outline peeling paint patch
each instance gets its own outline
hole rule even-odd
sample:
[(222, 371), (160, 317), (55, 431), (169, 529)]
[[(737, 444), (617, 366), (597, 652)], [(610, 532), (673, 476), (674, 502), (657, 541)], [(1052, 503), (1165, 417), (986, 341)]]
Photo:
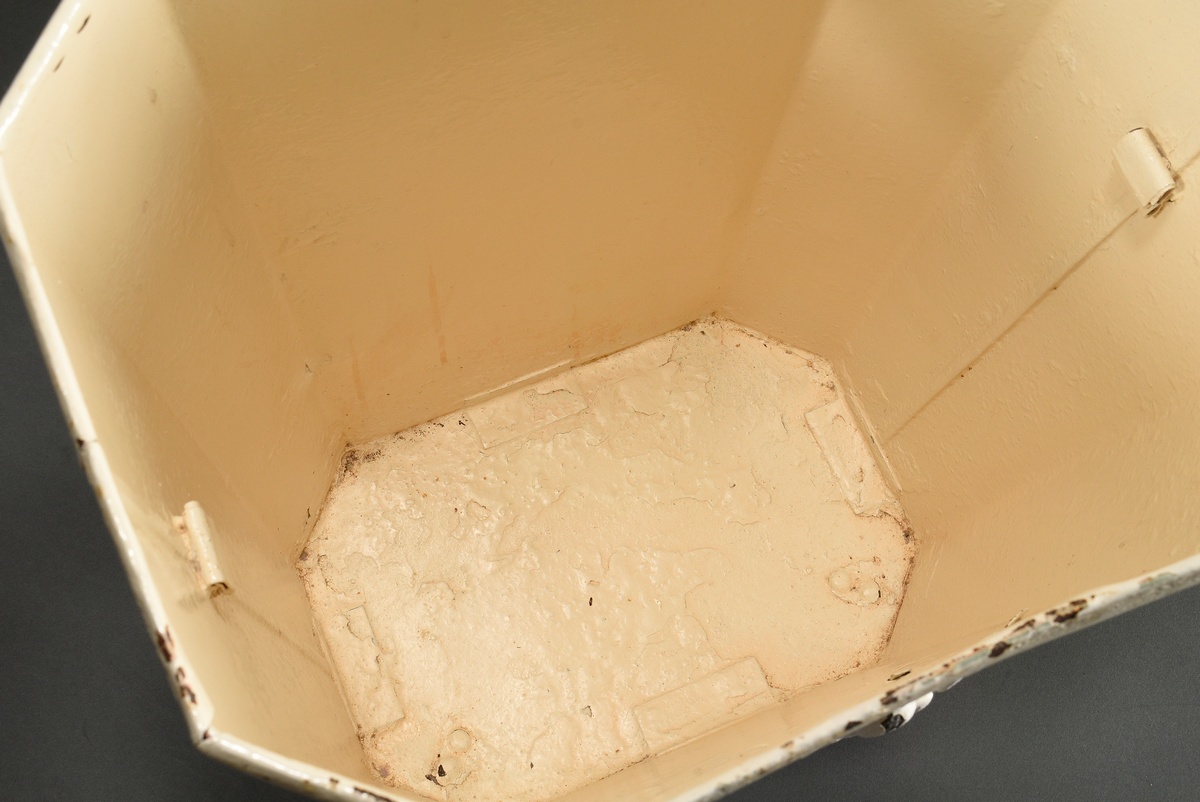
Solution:
[[(553, 798), (810, 687), (874, 662), (890, 635), (915, 549), (895, 500), (879, 489), (879, 474), (847, 410), (819, 444), (808, 413), (839, 408), (840, 389), (827, 363), (723, 321), (710, 319), (396, 435), (350, 448), (298, 566), (366, 754), (383, 782), (423, 793), (451, 787), (460, 802), (504, 798)], [(467, 747), (447, 755), (455, 731), (470, 732)]]
[(1087, 608), (1089, 602), (1085, 599), (1077, 599), (1070, 602), (1064, 607), (1051, 612), (1053, 619), (1056, 623), (1062, 623), (1074, 619)]

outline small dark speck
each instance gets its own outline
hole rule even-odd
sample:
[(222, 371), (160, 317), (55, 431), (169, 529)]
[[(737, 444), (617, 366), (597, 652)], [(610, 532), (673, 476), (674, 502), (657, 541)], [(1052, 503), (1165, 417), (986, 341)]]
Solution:
[(57, 72), (62, 65), (62, 64), (66, 57), (64, 57), (59, 59), (59, 60), (53, 68), (52, 72)]
[(989, 654), (990, 657), (995, 658), (1000, 656), (1012, 646), (1004, 641), (999, 641), (994, 645)]
[(82, 449), (85, 445), (85, 441), (81, 438), (75, 438), (75, 440), (77, 447)]
[(432, 774), (428, 774), (424, 776), (428, 780), (436, 783), (436, 779), (434, 775)]
[(701, 336), (702, 335), (706, 335), (706, 331), (702, 329), (700, 331)]
[(458, 423), (459, 426), (461, 426), (465, 427), (467, 425), (465, 421), (463, 420), (459, 420)]
[(444, 428), (444, 424), (440, 422), (436, 422), (435, 425), (440, 428)]
[(77, 33), (81, 33), (87, 26), (90, 21), (91, 15), (87, 15), (84, 19), (82, 23), (78, 29), (77, 28)]
[(862, 722), (857, 720), (853, 720), (846, 723), (844, 730), (846, 733), (861, 725)]
[(588, 601), (589, 606), (593, 606), (594, 597), (589, 597), (589, 603)]
[(439, 764), (437, 768), (437, 773), (438, 777), (442, 777), (446, 776), (446, 772), (443, 766)]
[(910, 674), (912, 670), (907, 670), (894, 674), (888, 677), (887, 681), (891, 682), (902, 678)]
[(534, 765), (531, 761), (530, 766), (531, 769), (534, 768)]

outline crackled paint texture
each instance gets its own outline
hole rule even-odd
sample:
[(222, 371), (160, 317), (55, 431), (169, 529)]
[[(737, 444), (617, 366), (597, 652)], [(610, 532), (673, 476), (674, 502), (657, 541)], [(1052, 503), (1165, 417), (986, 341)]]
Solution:
[(825, 362), (720, 320), (709, 319), (477, 406), (350, 451), (300, 564), (322, 632), (372, 766), (384, 780), (439, 799), (545, 799), (585, 784), (806, 688), (872, 663), (887, 642), (902, 596), (914, 546), (897, 503), (888, 493)]

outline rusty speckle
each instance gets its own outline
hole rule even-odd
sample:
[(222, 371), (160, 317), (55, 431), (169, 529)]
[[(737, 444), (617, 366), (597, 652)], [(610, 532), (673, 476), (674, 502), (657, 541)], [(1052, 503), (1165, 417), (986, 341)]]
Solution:
[(192, 705), (197, 704), (197, 697), (195, 693), (186, 682), (186, 674), (185, 669), (181, 666), (175, 672), (174, 677), (179, 689), (180, 697)]
[(171, 663), (173, 658), (173, 642), (168, 627), (163, 630), (155, 633), (155, 642), (161, 657), (167, 663)]
[(858, 720), (852, 720), (846, 723), (844, 728), (844, 732), (848, 732), (856, 728), (862, 724), (862, 722)]
[(361, 457), (360, 453), (353, 449), (349, 449), (343, 456), (341, 464), (341, 469), (343, 474), (348, 474), (352, 473), (358, 464)]
[(794, 740), (790, 740), (782, 744), (780, 748), (784, 750), (787, 750), (792, 748), (794, 744)]
[(900, 672), (899, 672), (892, 675), (887, 678), (887, 681), (890, 682), (898, 680), (910, 674), (912, 670), (905, 670)]
[(1062, 623), (1074, 619), (1087, 607), (1088, 603), (1087, 599), (1077, 599), (1070, 602), (1066, 608), (1054, 612), (1053, 620), (1057, 623)]
[(902, 531), (904, 539), (907, 542), (912, 540), (915, 535), (913, 528), (909, 525), (906, 524), (903, 528)]
[(1036, 624), (1036, 619), (1030, 619), (1027, 620), (1020, 625), (1015, 628), (1014, 632), (1017, 632), (1034, 627)]
[(75, 443), (79, 449), (83, 449), (86, 445), (86, 441), (81, 438), (75, 437)]
[(87, 15), (82, 22), (79, 28), (77, 29), (77, 33), (82, 33), (87, 26), (91, 19), (91, 15)]
[(211, 730), (206, 728), (203, 732), (201, 736), (201, 740), (204, 741), (211, 740), (212, 738)]
[(893, 691), (883, 696), (880, 701), (882, 705), (891, 705), (897, 702), (898, 698)]
[(1005, 641), (998, 641), (989, 652), (989, 656), (992, 658), (996, 658), (1000, 656), (1012, 646)]

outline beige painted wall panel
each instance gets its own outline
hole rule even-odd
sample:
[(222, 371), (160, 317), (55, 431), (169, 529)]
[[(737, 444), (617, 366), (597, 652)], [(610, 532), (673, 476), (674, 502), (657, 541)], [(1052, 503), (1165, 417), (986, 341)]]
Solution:
[(766, 163), (742, 234), (721, 278), (721, 309), (735, 319), (839, 360), (845, 355), (850, 332), (888, 275), (890, 256), (913, 238), (923, 218), (936, 208), (943, 181), (972, 130), (986, 117), (996, 92), (1053, 4), (1049, 2), (1004, 3), (984, 0), (950, 3), (928, 0), (883, 3), (845, 0), (830, 5)]
[(976, 130), (919, 231), (889, 267), (889, 273), (854, 332), (844, 368), (855, 377), (866, 408), (885, 438), (896, 432), (933, 395), (965, 367), (1138, 206), (1114, 164), (1112, 152), (1119, 138), (1132, 128), (1145, 125), (1155, 132), (1177, 168), (1188, 163), (1200, 149), (1200, 95), (1184, 76), (1195, 73), (1195, 43), (1200, 40), (1200, 16), (1180, 13), (1176, 2), (1159, 0), (1135, 5), (1064, 2), (1055, 11), (996, 102), (989, 117)]
[[(754, 202), (755, 217), (723, 283), (723, 308), (735, 318), (832, 358), (857, 388), (867, 414), (886, 439), (1137, 207), (1112, 162), (1112, 148), (1123, 133), (1142, 124), (1154, 130), (1178, 167), (1200, 150), (1200, 97), (1181, 76), (1191, 73), (1200, 20), (1162, 1), (1139, 5), (1062, 2), (1053, 6), (980, 3), (949, 32), (936, 9), (919, 16), (932, 40), (963, 42), (965, 54), (983, 53), (978, 62), (945, 55), (915, 39), (897, 54), (885, 47), (863, 47), (869, 25), (882, 25), (879, 7), (847, 2), (831, 9), (806, 75), (783, 126)], [(926, 73), (906, 74), (915, 52), (939, 52)], [(824, 52), (844, 39), (842, 51)], [(931, 98), (929, 86), (946, 90)]]
[[(924, 542), (890, 649), (895, 656), (1005, 624), (1012, 616), (1041, 608), (1092, 587), (1150, 571), (1200, 551), (1200, 507), (1194, 490), (1200, 485), (1200, 372), (1196, 355), (1200, 353), (1200, 254), (1195, 237), (1200, 228), (1200, 197), (1186, 191), (1157, 218), (1135, 216), (987, 352), (971, 371), (936, 398), (888, 446), (905, 488), (905, 506)], [(1183, 179), (1200, 177), (1195, 167)]]
[(581, 361), (625, 347), (710, 312), (715, 304), (717, 273), (740, 210), (750, 195), (822, 4), (745, 3), (702, 7), (678, 2), (403, 4), (372, 2), (297, 5), (277, 1), (251, 4), (224, 2), (175, 4), (214, 110), (223, 148), (277, 269), (273, 277), (305, 325), (306, 358), (352, 442), (396, 431), (456, 408), (471, 396), (564, 360)]
[[(4, 175), (86, 401), (92, 424), (76, 431), (85, 458), (101, 454), (112, 471), (120, 499), (100, 498), (116, 505), (119, 546), (134, 538), (150, 582), (171, 623), (155, 637), (187, 705), (213, 706), (216, 727), (287, 753), (361, 772), (357, 742), (311, 629), (306, 600), (290, 564), (305, 529), (305, 508), (316, 512), (332, 474), (338, 432), (317, 416), (317, 397), (277, 290), (265, 281), (262, 255), (226, 169), (214, 152), (194, 74), (161, 4), (147, 0), (90, 3), (87, 27), (72, 19), (57, 68), (35, 89), (0, 151)], [(233, 591), (210, 602), (203, 593), (172, 520), (191, 499), (201, 500), (212, 522), (216, 552)]]

